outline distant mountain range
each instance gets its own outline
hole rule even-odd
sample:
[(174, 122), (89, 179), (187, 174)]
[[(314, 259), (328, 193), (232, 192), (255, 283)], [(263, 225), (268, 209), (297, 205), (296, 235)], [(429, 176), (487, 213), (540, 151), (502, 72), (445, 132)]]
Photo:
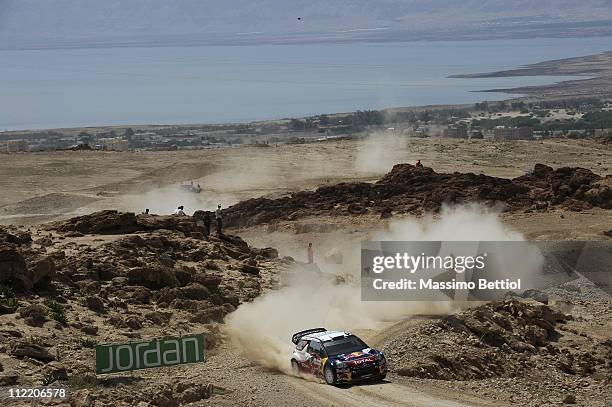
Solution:
[(503, 37), (603, 35), (612, 34), (612, 6), (610, 0), (394, 0), (312, 0), (306, 1), (284, 0), (9, 0), (0, 0), (0, 48), (124, 45), (134, 44), (145, 45), (272, 43), (366, 40), (379, 41), (392, 40), (498, 38)]

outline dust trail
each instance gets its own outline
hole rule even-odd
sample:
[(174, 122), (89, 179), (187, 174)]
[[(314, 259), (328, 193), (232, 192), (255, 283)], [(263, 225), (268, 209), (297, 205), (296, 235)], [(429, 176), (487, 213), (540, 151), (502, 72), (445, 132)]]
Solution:
[[(382, 322), (398, 320), (419, 313), (450, 313), (456, 308), (451, 301), (443, 302), (362, 302), (358, 276), (353, 284), (334, 285), (331, 278), (332, 274), (301, 271), (293, 276), (286, 287), (258, 298), (251, 303), (244, 304), (228, 317), (225, 329), (230, 338), (238, 345), (249, 359), (263, 366), (290, 374), (289, 358), (292, 350), (291, 335), (296, 331), (321, 326), (334, 330), (376, 329)], [(420, 220), (410, 219), (396, 220), (391, 223), (388, 229), (375, 232), (372, 238), (380, 240), (404, 240), (415, 241), (438, 240), (490, 240), (494, 241), (523, 240), (522, 236), (503, 225), (497, 215), (479, 206), (444, 208), (439, 217), (426, 217)], [(345, 244), (340, 247), (348, 263), (333, 272), (359, 274), (359, 254), (360, 241), (354, 241), (352, 246)], [(512, 267), (531, 266), (521, 263), (521, 259), (514, 259)]]
[(403, 135), (378, 132), (374, 132), (366, 137), (358, 146), (355, 167), (358, 173), (366, 175), (369, 174), (376, 175), (385, 173), (396, 164), (415, 161), (414, 157), (407, 157), (409, 138)]
[[(133, 194), (122, 196), (119, 209), (137, 212), (141, 212), (148, 208), (154, 214), (158, 214), (163, 215), (170, 214), (180, 205), (184, 205), (186, 214), (191, 214), (197, 210), (214, 210), (217, 204), (228, 205), (228, 200), (225, 196), (213, 195), (209, 194), (204, 191), (200, 193), (181, 192), (179, 184), (175, 184), (164, 187), (150, 190), (145, 193), (139, 194)], [(229, 202), (234, 203), (232, 198)]]

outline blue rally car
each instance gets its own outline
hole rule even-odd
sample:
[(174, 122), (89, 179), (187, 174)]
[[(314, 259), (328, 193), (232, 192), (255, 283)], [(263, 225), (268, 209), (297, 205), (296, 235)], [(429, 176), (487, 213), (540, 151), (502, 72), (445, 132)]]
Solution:
[(338, 331), (329, 331), (324, 328), (316, 328), (295, 333), (292, 337), (292, 341), (296, 346), (291, 359), (291, 364), (294, 372), (312, 374), (323, 379), (330, 385), (366, 380), (379, 381), (386, 377), (387, 369), (387, 360), (382, 352), (371, 348), (359, 338), (351, 333)]

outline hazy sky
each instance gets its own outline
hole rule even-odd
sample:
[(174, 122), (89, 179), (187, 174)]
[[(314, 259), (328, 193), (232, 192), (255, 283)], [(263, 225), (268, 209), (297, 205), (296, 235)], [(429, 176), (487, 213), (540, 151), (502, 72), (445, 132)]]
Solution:
[(411, 0), (311, 0), (307, 1), (287, 0), (0, 0), (0, 38), (65, 39), (87, 39), (99, 37), (118, 37), (218, 33), (244, 33), (261, 32), (272, 33), (386, 28), (422, 29), (478, 23), (495, 24), (495, 20), (527, 17), (574, 21), (612, 19), (612, 0), (604, 0)]

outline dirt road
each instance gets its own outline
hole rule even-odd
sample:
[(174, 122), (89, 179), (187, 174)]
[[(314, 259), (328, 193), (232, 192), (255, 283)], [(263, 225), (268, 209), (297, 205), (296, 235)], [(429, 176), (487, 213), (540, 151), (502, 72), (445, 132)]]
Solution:
[[(205, 372), (200, 372), (200, 380), (204, 377), (212, 379), (222, 387), (227, 383), (233, 390), (215, 397), (215, 404), (223, 406), (238, 402), (256, 406), (298, 405), (307, 407), (346, 406), (352, 407), (409, 406), (433, 406), (448, 407), (501, 405), (494, 400), (484, 399), (468, 392), (460, 393), (450, 393), (422, 383), (413, 383), (401, 377), (389, 375), (385, 381), (380, 383), (365, 383), (348, 386), (329, 386), (321, 380), (295, 377), (268, 370), (246, 361), (242, 355), (242, 350), (233, 346), (229, 343), (224, 343), (206, 363)], [(396, 332), (411, 324), (419, 323), (419, 317), (393, 323), (389, 323), (385, 329), (355, 332), (372, 346), (378, 347)], [(241, 378), (241, 385), (236, 388), (236, 376)]]
[(329, 386), (324, 384), (316, 383), (293, 377), (287, 377), (287, 381), (296, 391), (300, 391), (303, 395), (311, 399), (321, 406), (362, 406), (366, 407), (393, 406), (427, 406), (456, 407), (470, 405), (465, 403), (434, 396), (407, 386), (388, 381), (382, 383), (364, 384), (344, 388)]

